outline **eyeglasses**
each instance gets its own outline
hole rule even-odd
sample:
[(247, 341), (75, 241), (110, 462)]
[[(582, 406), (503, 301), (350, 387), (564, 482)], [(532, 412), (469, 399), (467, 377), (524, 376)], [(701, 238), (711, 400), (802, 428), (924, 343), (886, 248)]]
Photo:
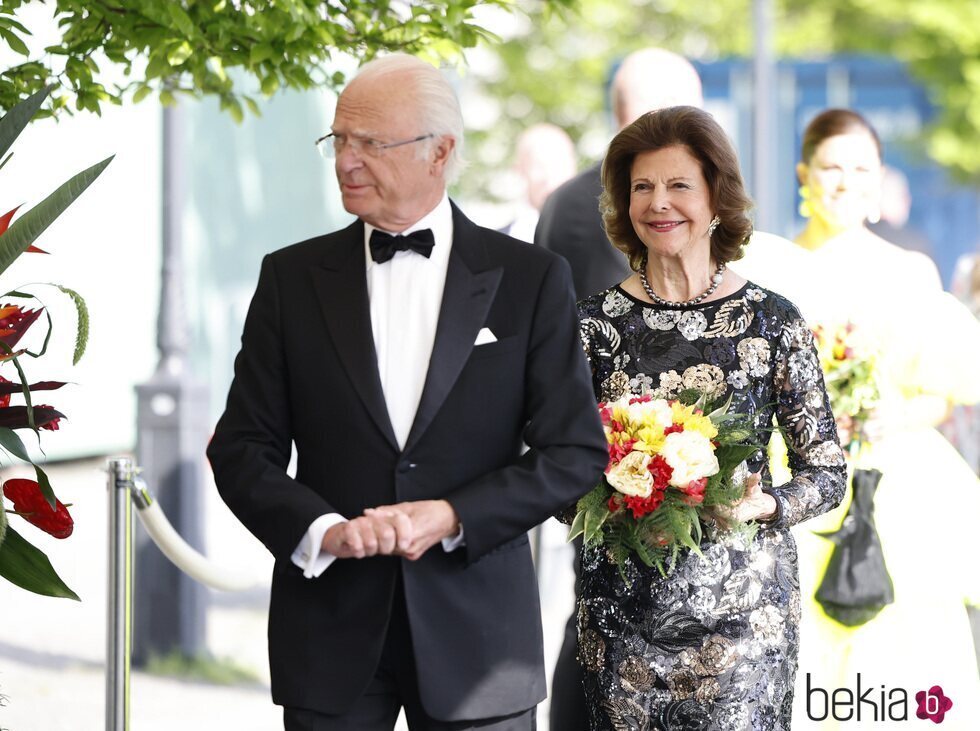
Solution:
[(368, 156), (377, 158), (382, 156), (386, 150), (422, 141), (434, 137), (432, 133), (427, 134), (399, 142), (385, 143), (374, 139), (342, 134), (330, 133), (316, 140), (315, 144), (322, 156), (328, 159), (332, 159), (346, 147), (349, 147), (360, 155)]

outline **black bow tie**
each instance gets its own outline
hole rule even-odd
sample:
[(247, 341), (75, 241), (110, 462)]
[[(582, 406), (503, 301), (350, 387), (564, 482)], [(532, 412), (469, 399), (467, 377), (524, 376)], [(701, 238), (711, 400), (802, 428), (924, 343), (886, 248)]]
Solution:
[(406, 235), (391, 235), (376, 229), (371, 234), (369, 243), (372, 259), (378, 263), (390, 261), (396, 252), (412, 250), (429, 259), (434, 243), (434, 235), (430, 229), (418, 230)]

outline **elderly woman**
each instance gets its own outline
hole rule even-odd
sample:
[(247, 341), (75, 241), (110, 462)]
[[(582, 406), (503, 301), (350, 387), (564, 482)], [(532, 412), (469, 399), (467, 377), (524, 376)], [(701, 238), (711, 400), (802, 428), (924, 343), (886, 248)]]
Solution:
[(731, 409), (754, 415), (756, 443), (765, 443), (774, 415), (785, 432), (793, 480), (773, 488), (765, 455), (761, 450), (749, 460), (746, 496), (722, 516), (757, 521), (760, 527), (752, 539), (706, 524), (700, 555), (685, 550), (667, 577), (637, 560), (626, 565), (626, 582), (600, 549), (587, 548), (583, 555), (579, 608), (580, 655), (592, 729), (715, 729), (728, 731), (789, 729), (798, 643), (797, 628), (800, 606), (796, 551), (788, 527), (835, 507), (844, 494), (844, 461), (809, 329), (792, 303), (725, 270), (751, 235), (748, 199), (731, 142), (710, 115), (694, 107), (674, 107), (645, 115), (619, 133), (611, 143), (603, 167), (603, 220), (610, 240), (627, 255), (635, 273), (619, 285), (580, 302), (581, 335), (591, 365), (596, 399), (611, 401), (629, 393), (671, 398), (687, 387), (731, 398)]

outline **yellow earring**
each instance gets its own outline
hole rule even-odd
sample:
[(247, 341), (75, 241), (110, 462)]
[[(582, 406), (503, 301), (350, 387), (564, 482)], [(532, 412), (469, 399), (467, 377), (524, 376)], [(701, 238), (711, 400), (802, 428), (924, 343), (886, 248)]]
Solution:
[(810, 218), (813, 214), (812, 205), (810, 201), (811, 193), (808, 185), (804, 184), (799, 186), (798, 192), (801, 199), (798, 208), (799, 215), (804, 218)]

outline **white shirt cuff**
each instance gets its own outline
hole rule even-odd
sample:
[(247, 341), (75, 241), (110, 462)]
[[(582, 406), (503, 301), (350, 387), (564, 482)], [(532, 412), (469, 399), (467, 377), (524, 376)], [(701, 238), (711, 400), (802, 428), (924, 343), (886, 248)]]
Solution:
[(465, 545), (464, 527), (460, 523), (459, 532), (455, 535), (441, 540), (443, 550), (447, 553), (451, 552), (464, 545)]
[(304, 578), (317, 578), (335, 561), (337, 557), (321, 549), (322, 541), (325, 534), (332, 526), (348, 521), (337, 512), (320, 516), (311, 525), (290, 558), (294, 564), (303, 570)]

